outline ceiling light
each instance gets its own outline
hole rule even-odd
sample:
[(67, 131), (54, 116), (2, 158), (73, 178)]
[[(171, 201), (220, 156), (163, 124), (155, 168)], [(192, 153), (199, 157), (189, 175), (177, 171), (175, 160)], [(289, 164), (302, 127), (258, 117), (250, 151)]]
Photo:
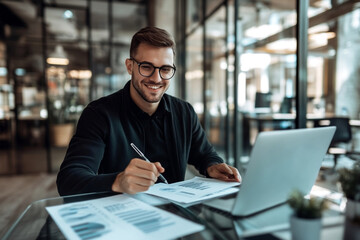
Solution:
[(266, 24), (258, 26), (255, 26), (250, 28), (245, 31), (245, 36), (257, 39), (263, 39), (277, 33), (281, 31), (282, 29), (281, 25), (275, 24), (270, 25)]
[(90, 79), (92, 75), (92, 72), (89, 70), (72, 70), (69, 72), (69, 76), (74, 79)]
[(0, 67), (0, 76), (6, 76), (7, 74), (7, 68), (5, 67)]
[(220, 69), (225, 70), (227, 69), (227, 64), (225, 60), (222, 60), (220, 63)]
[(329, 0), (316, 0), (318, 1), (314, 1), (313, 4), (315, 7), (329, 9), (332, 7), (331, 1)]
[(60, 58), (47, 58), (47, 63), (53, 65), (67, 65), (69, 64), (69, 60), (68, 59)]
[(263, 53), (245, 53), (240, 56), (241, 67), (241, 71), (245, 71), (243, 72), (249, 71), (249, 70), (258, 68), (259, 69), (265, 69), (270, 65), (271, 61), (271, 57), (269, 54)]
[(64, 50), (62, 46), (61, 45), (57, 45), (55, 48), (55, 51), (49, 54), (49, 58), (48, 56), (47, 61), (48, 64), (57, 65), (68, 65), (69, 63), (69, 59), (68, 59)]
[(314, 40), (317, 41), (315, 40), (331, 39), (336, 37), (336, 34), (333, 32), (322, 32), (324, 33), (320, 33), (310, 34), (309, 37), (310, 40)]
[(267, 48), (271, 50), (278, 51), (282, 51), (280, 50), (287, 51), (296, 51), (297, 46), (296, 43), (296, 39), (294, 38), (284, 38), (271, 43), (267, 44)]
[(199, 79), (203, 78), (204, 74), (205, 73), (201, 70), (192, 70), (194, 71), (189, 71), (185, 73), (185, 77), (187, 81), (189, 81), (195, 79)]
[(15, 71), (15, 75), (18, 76), (24, 76), (26, 74), (26, 70), (23, 68), (16, 68)]
[(63, 14), (63, 18), (69, 20), (71, 20), (73, 17), (73, 12), (70, 10), (65, 10)]
[(333, 32), (323, 32), (321, 33), (309, 34), (309, 42), (308, 44), (310, 49), (313, 49), (328, 45), (328, 40), (336, 37), (336, 34)]

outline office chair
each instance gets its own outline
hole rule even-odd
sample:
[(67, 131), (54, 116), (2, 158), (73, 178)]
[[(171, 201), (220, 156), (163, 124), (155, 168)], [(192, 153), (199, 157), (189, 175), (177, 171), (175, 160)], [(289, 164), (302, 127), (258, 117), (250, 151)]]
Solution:
[(293, 103), (293, 98), (291, 97), (284, 97), (282, 102), (280, 108), (279, 112), (282, 113), (291, 113), (291, 111)]
[(353, 160), (360, 160), (360, 152), (355, 152), (348, 150), (347, 145), (351, 142), (352, 138), (352, 134), (351, 127), (349, 123), (349, 117), (332, 117), (328, 118), (318, 119), (314, 121), (314, 127), (336, 126), (336, 130), (333, 138), (331, 142), (328, 150), (328, 154), (333, 155), (334, 165), (333, 169), (334, 171), (338, 162), (338, 156), (344, 155), (348, 157)]

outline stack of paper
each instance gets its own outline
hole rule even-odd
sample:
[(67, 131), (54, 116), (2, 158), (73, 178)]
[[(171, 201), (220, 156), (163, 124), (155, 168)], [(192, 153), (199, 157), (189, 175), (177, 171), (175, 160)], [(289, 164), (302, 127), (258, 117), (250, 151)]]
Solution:
[(126, 194), (114, 196), (56, 206), (46, 208), (49, 213), (64, 235), (68, 239), (130, 239), (134, 240), (153, 239), (174, 239), (203, 230), (204, 226), (197, 224), (168, 212), (149, 205), (133, 198)]
[(178, 182), (170, 184), (159, 183), (154, 185), (147, 191), (145, 193), (168, 199), (174, 202), (183, 203), (187, 204), (202, 201), (216, 197), (222, 196), (233, 193), (238, 191), (239, 189), (234, 187), (241, 184), (238, 182), (226, 182), (210, 178), (195, 177), (189, 180)]

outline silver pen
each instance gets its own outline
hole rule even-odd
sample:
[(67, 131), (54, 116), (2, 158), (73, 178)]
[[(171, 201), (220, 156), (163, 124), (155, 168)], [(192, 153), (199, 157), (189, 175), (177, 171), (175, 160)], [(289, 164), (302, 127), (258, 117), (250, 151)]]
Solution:
[[(136, 151), (134, 152), (137, 152), (139, 156), (145, 159), (145, 161), (150, 162), (148, 158), (146, 158), (144, 154), (134, 145), (136, 144), (130, 143), (131, 147)], [(164, 183), (168, 184), (167, 180), (166, 180), (162, 174), (159, 175), (160, 181), (161, 179)]]

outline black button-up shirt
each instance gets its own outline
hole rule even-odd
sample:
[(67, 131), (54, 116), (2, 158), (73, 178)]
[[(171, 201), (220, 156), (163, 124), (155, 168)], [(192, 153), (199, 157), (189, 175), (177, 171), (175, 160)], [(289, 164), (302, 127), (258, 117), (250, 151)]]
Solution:
[(143, 143), (144, 148), (140, 149), (149, 160), (153, 162), (160, 162), (165, 169), (163, 176), (170, 182), (175, 182), (174, 176), (167, 170), (169, 166), (169, 156), (172, 156), (167, 151), (167, 144), (165, 140), (165, 120), (166, 114), (170, 114), (170, 112), (166, 110), (164, 105), (164, 101), (160, 102), (159, 106), (153, 115), (151, 116), (141, 110), (130, 98), (131, 106), (130, 110), (136, 115), (139, 120), (140, 127), (143, 130), (144, 144)]
[(160, 102), (158, 111), (150, 117), (143, 114), (141, 110), (136, 107), (130, 96), (130, 81), (124, 88), (115, 93), (92, 102), (85, 108), (78, 122), (76, 132), (70, 143), (64, 160), (60, 168), (57, 179), (58, 190), (60, 195), (65, 195), (89, 192), (111, 191), (111, 187), (118, 173), (124, 171), (131, 159), (139, 157), (135, 151), (131, 148), (130, 143), (134, 143), (151, 161), (159, 161), (165, 168), (164, 176), (170, 182), (168, 183), (184, 180), (185, 173), (187, 164), (192, 164), (198, 169), (200, 173), (205, 175), (207, 167), (215, 163), (223, 162), (207, 139), (194, 110), (190, 104), (177, 98), (165, 94)]

